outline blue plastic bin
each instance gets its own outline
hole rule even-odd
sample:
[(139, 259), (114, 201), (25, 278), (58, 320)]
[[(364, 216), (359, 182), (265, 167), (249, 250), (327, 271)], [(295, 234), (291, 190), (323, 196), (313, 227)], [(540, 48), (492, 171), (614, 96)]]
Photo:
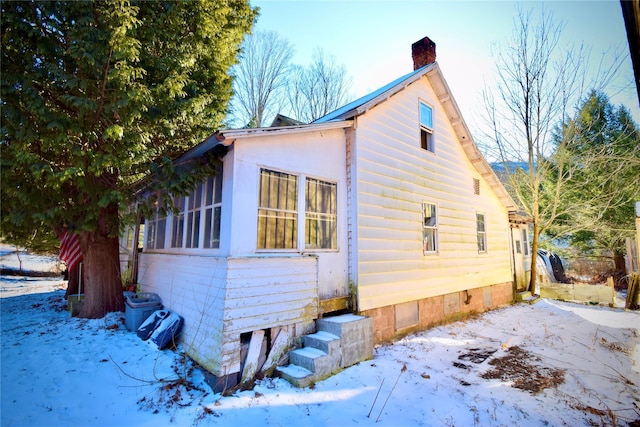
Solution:
[(125, 302), (125, 325), (129, 331), (136, 331), (143, 322), (152, 314), (156, 311), (162, 309), (162, 305), (160, 297), (156, 294), (152, 293), (137, 293), (139, 294), (127, 295)]

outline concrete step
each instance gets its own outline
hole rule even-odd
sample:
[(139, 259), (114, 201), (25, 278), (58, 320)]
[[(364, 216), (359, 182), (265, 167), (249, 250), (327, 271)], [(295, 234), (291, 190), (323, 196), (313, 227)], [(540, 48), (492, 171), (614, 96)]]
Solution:
[(311, 347), (305, 347), (291, 351), (289, 355), (290, 359), (290, 363), (299, 366), (312, 372), (315, 377), (326, 377), (328, 376), (339, 367), (339, 355), (333, 357), (321, 350)]
[(530, 291), (523, 291), (525, 292), (520, 292), (516, 293), (516, 302), (522, 302), (530, 304), (534, 304), (538, 302), (540, 299), (540, 297), (536, 295), (532, 295)]
[(303, 343), (304, 347), (312, 347), (320, 350), (330, 355), (336, 355), (340, 353), (341, 340), (338, 336), (324, 331), (320, 331), (313, 334), (305, 335), (303, 338)]
[(341, 368), (349, 367), (361, 361), (373, 358), (373, 322), (372, 318), (353, 314), (345, 314), (321, 319), (316, 322), (318, 331), (323, 331), (340, 337), (341, 343), (341, 351), (342, 355), (340, 363)]
[(297, 387), (306, 387), (318, 381), (324, 380), (342, 369), (373, 357), (373, 327), (372, 318), (350, 314), (319, 319), (316, 323), (317, 332), (302, 337), (303, 348), (292, 350), (289, 354), (290, 365), (276, 368), (279, 375)]
[(312, 372), (302, 367), (291, 364), (285, 366), (277, 367), (276, 370), (279, 373), (280, 377), (286, 380), (290, 383), (296, 387), (302, 388), (307, 387), (315, 382), (314, 376)]

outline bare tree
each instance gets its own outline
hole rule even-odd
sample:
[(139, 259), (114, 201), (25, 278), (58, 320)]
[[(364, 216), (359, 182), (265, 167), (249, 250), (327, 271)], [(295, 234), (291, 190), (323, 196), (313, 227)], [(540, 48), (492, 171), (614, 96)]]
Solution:
[(334, 55), (326, 54), (322, 49), (315, 49), (312, 64), (306, 67), (296, 66), (292, 74), (288, 96), (292, 115), (302, 122), (309, 123), (344, 105), (350, 96), (348, 89), (351, 83), (351, 79), (347, 77), (346, 67), (337, 63)]
[[(582, 46), (578, 48), (563, 48), (560, 43), (563, 25), (542, 9), (538, 20), (533, 20), (531, 11), (527, 12), (518, 9), (511, 43), (505, 46), (499, 46), (496, 62), (497, 70), (497, 82), (495, 89), (485, 88), (483, 95), (489, 129), (486, 136), (492, 142), (486, 146), (490, 158), (501, 161), (504, 169), (503, 177), (520, 206), (533, 220), (531, 280), (529, 290), (535, 293), (537, 272), (535, 261), (541, 234), (565, 214), (560, 203), (568, 180), (572, 179), (575, 171), (602, 156), (593, 152), (577, 161), (568, 161), (566, 147), (578, 136), (557, 125), (568, 121), (576, 112), (576, 107), (585, 96), (587, 89), (602, 89), (611, 81), (621, 64), (621, 58), (615, 59), (605, 73), (603, 66), (595, 79), (587, 80), (589, 52)], [(593, 205), (609, 205), (613, 199), (602, 193), (602, 200)], [(589, 212), (584, 214), (596, 220), (598, 212)]]
[(234, 81), (233, 85), (234, 93), (231, 105), (234, 124), (245, 127), (262, 127), (266, 119), (277, 112), (284, 97), (283, 93), (286, 86), (291, 60), (294, 50), (289, 41), (273, 31), (257, 32), (246, 38), (242, 46), (239, 64), (233, 69)]

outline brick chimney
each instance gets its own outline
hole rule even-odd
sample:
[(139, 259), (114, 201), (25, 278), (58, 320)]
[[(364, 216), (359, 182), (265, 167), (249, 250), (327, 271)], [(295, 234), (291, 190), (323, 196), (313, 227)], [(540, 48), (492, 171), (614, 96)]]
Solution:
[(435, 62), (436, 58), (436, 44), (431, 40), (427, 37), (424, 38), (412, 44), (412, 55), (414, 66), (414, 71), (428, 64)]

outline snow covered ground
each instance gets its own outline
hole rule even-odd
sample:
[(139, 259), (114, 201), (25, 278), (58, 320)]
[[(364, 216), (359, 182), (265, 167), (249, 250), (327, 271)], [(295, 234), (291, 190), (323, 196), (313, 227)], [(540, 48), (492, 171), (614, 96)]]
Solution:
[[(533, 305), (516, 305), (409, 336), (395, 344), (376, 347), (373, 359), (359, 364), (309, 388), (298, 390), (279, 378), (260, 380), (253, 389), (226, 396), (212, 393), (200, 373), (182, 353), (183, 349), (158, 351), (124, 328), (124, 313), (113, 313), (100, 320), (70, 318), (63, 295), (66, 284), (61, 278), (30, 278), (18, 276), (2, 276), (0, 283), (1, 329), (1, 426), (362, 426), (521, 426), (640, 425), (640, 313), (620, 309), (546, 300)], [(13, 264), (12, 254), (5, 251), (0, 257), (4, 268)]]

